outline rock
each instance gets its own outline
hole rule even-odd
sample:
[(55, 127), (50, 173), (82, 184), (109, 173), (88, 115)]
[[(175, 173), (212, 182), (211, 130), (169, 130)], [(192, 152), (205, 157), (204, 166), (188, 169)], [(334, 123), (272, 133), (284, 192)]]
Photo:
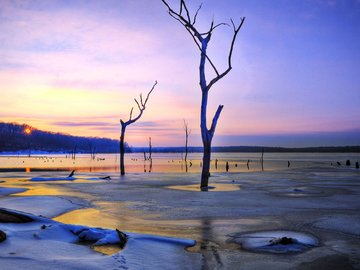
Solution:
[(24, 223), (31, 222), (34, 220), (28, 216), (15, 212), (10, 211), (3, 208), (0, 208), (0, 223)]
[(292, 231), (263, 231), (265, 232), (260, 232), (245, 234), (240, 233), (230, 236), (232, 237), (231, 242), (234, 242), (240, 245), (242, 249), (249, 250), (255, 252), (263, 252), (279, 254), (296, 253), (305, 251), (313, 247), (318, 246), (319, 242), (314, 236), (305, 233)]
[(6, 240), (6, 236), (7, 237), (5, 232), (4, 232), (0, 230), (0, 243)]
[(270, 243), (270, 245), (279, 245), (277, 244), (286, 245), (297, 243), (297, 240), (293, 238), (289, 237), (283, 237), (279, 238), (273, 239), (269, 241)]
[(350, 160), (346, 160), (346, 166), (350, 166), (351, 164)]
[(119, 246), (123, 249), (125, 246), (127, 242), (128, 237), (127, 236), (126, 234), (117, 229), (116, 228), (117, 235), (118, 233), (119, 241)]

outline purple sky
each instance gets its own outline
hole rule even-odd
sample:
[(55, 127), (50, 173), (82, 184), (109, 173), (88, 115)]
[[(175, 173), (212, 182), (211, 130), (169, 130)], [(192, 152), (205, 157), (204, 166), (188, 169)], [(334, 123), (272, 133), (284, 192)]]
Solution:
[[(146, 93), (155, 81), (159, 82), (140, 121), (127, 129), (127, 141), (134, 146), (147, 145), (147, 138), (151, 135), (154, 146), (184, 145), (183, 119), (187, 120), (191, 129), (190, 145), (200, 145), (199, 114), (201, 92), (198, 83), (199, 52), (189, 35), (182, 26), (168, 15), (165, 7), (160, 0), (48, 1), (14, 1), (0, 0), (0, 121), (26, 123), (41, 129), (64, 132), (77, 135), (119, 138), (119, 118), (127, 120), (131, 107), (136, 105), (133, 100), (141, 92)], [(211, 118), (219, 104), (224, 105), (213, 143), (219, 145), (313, 146), (322, 145), (360, 145), (360, 0), (241, 0), (204, 0), (198, 19), (199, 30), (207, 30), (212, 17), (218, 22), (229, 22), (230, 17), (237, 21), (244, 15), (246, 20), (234, 48), (233, 57), (233, 70), (213, 87), (210, 93), (208, 112)], [(229, 44), (232, 38), (231, 28), (225, 26), (215, 31), (208, 51), (220, 69), (226, 67)], [(190, 10), (194, 12), (202, 1), (188, 1)], [(168, 1), (175, 8), (179, 7), (178, 1)]]

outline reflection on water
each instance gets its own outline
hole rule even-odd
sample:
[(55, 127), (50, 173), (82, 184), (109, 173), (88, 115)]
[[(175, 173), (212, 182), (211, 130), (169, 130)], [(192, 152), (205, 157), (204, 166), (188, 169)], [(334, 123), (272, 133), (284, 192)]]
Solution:
[[(208, 189), (208, 192), (212, 192), (229, 191), (234, 191), (239, 190), (241, 189), (240, 185), (236, 184), (227, 184), (211, 183), (211, 184)], [(197, 191), (201, 192), (200, 186), (199, 184), (195, 184), (193, 185), (187, 185), (171, 186), (167, 186), (167, 188), (172, 189), (188, 191)]]
[(95, 246), (91, 247), (96, 251), (99, 252), (105, 255), (112, 255), (117, 253), (123, 249), (118, 245), (112, 245), (108, 244), (110, 245)]
[[(212, 153), (211, 172), (226, 172), (226, 163), (229, 164), (229, 172), (243, 172), (252, 171), (288, 169), (312, 166), (332, 166), (336, 166), (338, 160), (343, 165), (347, 159), (354, 161), (353, 164), (360, 159), (360, 153), (265, 153), (263, 157), (263, 165), (261, 153)], [(0, 170), (8, 169), (11, 170), (19, 169), (26, 172), (42, 170), (65, 170), (70, 171), (74, 169), (77, 171), (92, 172), (119, 172), (119, 157), (113, 154), (98, 154), (99, 158), (93, 160), (90, 155), (80, 154), (75, 159), (67, 158), (66, 155), (26, 156), (0, 156)], [(126, 155), (125, 162), (127, 172), (182, 172), (197, 173), (201, 172), (201, 167), (202, 153), (189, 153), (187, 165), (183, 160), (181, 153), (154, 153), (151, 160), (144, 161), (144, 157), (139, 153), (131, 153)]]
[(53, 219), (60, 222), (70, 224), (82, 225), (94, 227), (98, 227), (107, 228), (111, 229), (120, 228), (118, 218), (94, 208), (87, 208), (85, 209), (80, 209), (71, 211), (54, 218)]

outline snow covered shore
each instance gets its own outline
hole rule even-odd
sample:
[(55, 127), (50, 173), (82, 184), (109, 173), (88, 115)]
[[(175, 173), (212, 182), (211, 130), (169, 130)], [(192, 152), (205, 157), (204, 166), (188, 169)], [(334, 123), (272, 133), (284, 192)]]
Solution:
[[(59, 177), (63, 174), (51, 172), (32, 173), (0, 173), (0, 206), (50, 218), (38, 217), (34, 222), (23, 224), (0, 223), (0, 228), (9, 237), (0, 244), (0, 264), (15, 269), (30, 267), (34, 269), (237, 269), (358, 269), (360, 265), (360, 238), (358, 225), (360, 204), (360, 172), (349, 168), (310, 167), (303, 169), (291, 169), (284, 171), (237, 173), (214, 173), (209, 182), (216, 188), (210, 192), (199, 192), (192, 186), (199, 182), (199, 174), (133, 173), (121, 178), (115, 173), (109, 173), (111, 180), (92, 181), (100, 176), (95, 173), (78, 173), (75, 181), (29, 181), (36, 176), (48, 179)], [(319, 243), (304, 251), (285, 255), (248, 251), (237, 240), (239, 236), (256, 234), (264, 231), (299, 232), (315, 236)], [(95, 240), (88, 245), (78, 244), (79, 237), (70, 230), (76, 228), (91, 230), (97, 236), (116, 238), (116, 228), (130, 236), (124, 250), (119, 249), (111, 255), (104, 255), (91, 248)], [(195, 246), (188, 247), (193, 240), (197, 240)], [(10, 196), (11, 191), (18, 192)], [(46, 229), (41, 229), (42, 225), (46, 225)]]

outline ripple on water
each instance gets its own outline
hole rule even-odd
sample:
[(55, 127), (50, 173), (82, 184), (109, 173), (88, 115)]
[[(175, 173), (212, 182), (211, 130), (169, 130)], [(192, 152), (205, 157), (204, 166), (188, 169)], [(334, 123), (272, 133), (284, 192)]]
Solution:
[[(241, 189), (241, 186), (238, 184), (227, 184), (213, 183), (208, 187), (207, 191), (210, 192), (232, 191), (236, 191)], [(185, 185), (167, 186), (166, 188), (178, 190), (189, 191), (196, 191), (200, 192), (201, 191), (200, 186), (199, 184), (194, 184), (192, 185)]]

